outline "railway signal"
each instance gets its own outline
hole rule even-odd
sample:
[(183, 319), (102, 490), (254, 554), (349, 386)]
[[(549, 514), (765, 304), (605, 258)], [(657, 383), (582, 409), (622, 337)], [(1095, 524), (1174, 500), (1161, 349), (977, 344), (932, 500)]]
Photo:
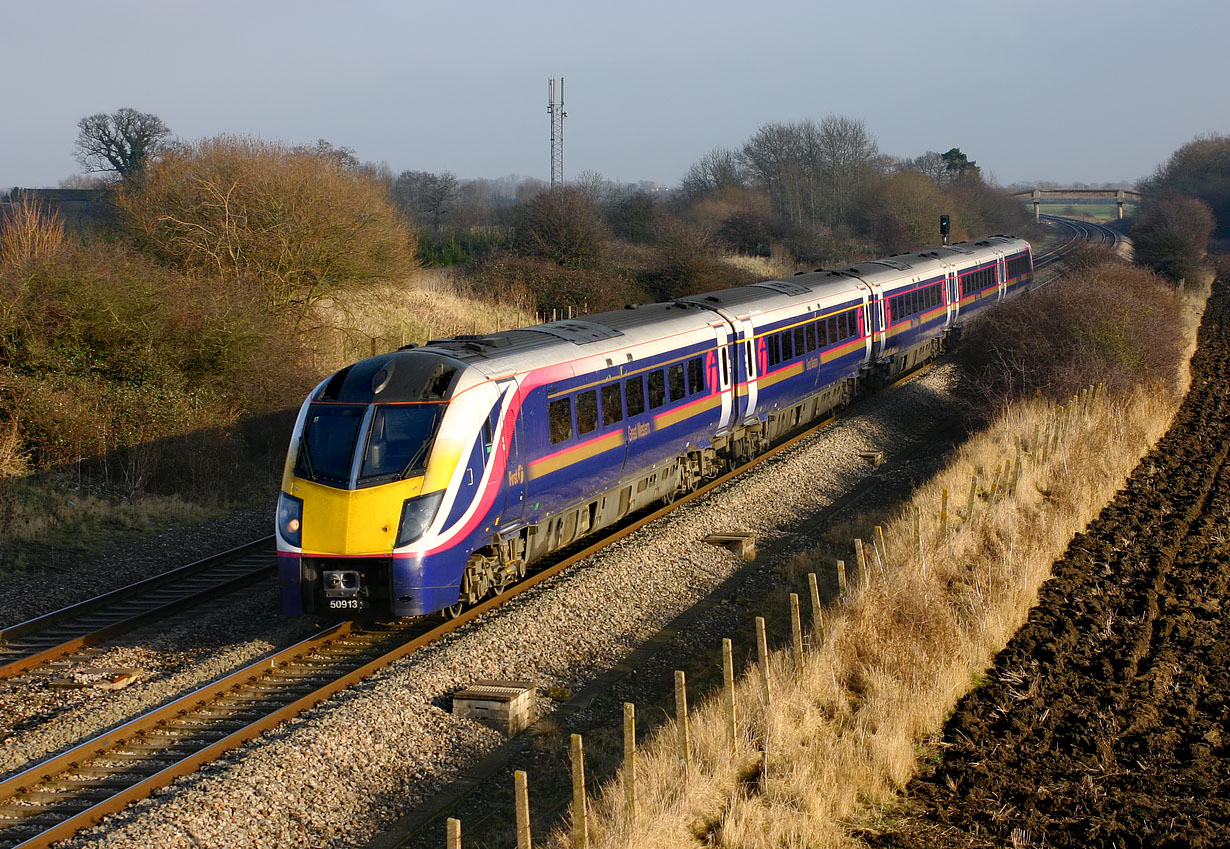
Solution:
[(948, 238), (950, 231), (950, 216), (947, 214), (940, 214), (940, 231), (945, 247), (948, 243)]

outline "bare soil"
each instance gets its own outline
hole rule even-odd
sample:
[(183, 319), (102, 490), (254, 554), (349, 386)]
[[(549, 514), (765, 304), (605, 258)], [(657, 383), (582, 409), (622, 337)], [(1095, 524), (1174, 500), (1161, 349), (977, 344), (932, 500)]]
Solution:
[(1192, 365), (1193, 385), (1169, 432), (1139, 466), (1122, 491), (1058, 561), (1029, 620), (997, 658), (985, 684), (964, 697), (949, 720), (929, 767), (907, 787), (904, 804), (857, 829), (864, 843), (878, 847), (1054, 846), (1059, 847), (1206, 847), (1230, 845), (1230, 497), (1230, 285), (1223, 279), (1213, 288)]

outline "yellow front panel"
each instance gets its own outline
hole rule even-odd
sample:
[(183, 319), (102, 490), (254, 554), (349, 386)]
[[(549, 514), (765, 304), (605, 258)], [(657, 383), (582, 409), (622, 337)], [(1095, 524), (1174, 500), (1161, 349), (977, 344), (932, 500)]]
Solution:
[(353, 491), (324, 486), (298, 478), (293, 480), (292, 494), (304, 500), (302, 540), (304, 552), (312, 554), (365, 555), (387, 555), (393, 550), (404, 501), (422, 492), (423, 476)]

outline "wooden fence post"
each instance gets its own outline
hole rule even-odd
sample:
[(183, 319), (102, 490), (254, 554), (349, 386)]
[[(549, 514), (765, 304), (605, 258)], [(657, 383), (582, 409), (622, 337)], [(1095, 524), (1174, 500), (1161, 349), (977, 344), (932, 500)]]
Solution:
[(682, 773), (686, 777), (689, 771), (690, 755), (690, 734), (686, 690), (686, 679), (684, 671), (676, 670), (674, 674), (678, 754)]
[(526, 771), (516, 770), (514, 775), (515, 804), (517, 839), (517, 849), (531, 849), (531, 831), (529, 811), (527, 780)]
[(736, 720), (732, 644), (730, 638), (722, 638), (723, 685), (725, 716), (725, 729), (728, 748), (733, 752), (736, 744)]
[(866, 586), (869, 582), (869, 576), (868, 563), (865, 552), (863, 540), (856, 538), (854, 544), (857, 580), (860, 586)]
[(923, 547), (921, 529), (921, 507), (917, 506), (914, 507), (913, 526), (913, 532), (916, 554), (919, 559), (920, 563), (923, 562)]
[(971, 476), (971, 482), (967, 504), (967, 508), (965, 518), (967, 524), (971, 523), (974, 515), (977, 487), (977, 474)]
[(878, 555), (881, 560), (881, 566), (882, 570), (887, 570), (887, 548), (884, 536), (882, 525), (875, 525), (874, 530)]
[(808, 574), (809, 591), (812, 611), (812, 649), (818, 649), (822, 628), (822, 622), (820, 598), (818, 588), (818, 579), (815, 572)]
[(797, 671), (801, 671), (803, 666), (803, 647), (799, 600), (798, 594), (793, 593), (789, 594), (792, 635), (792, 646), (794, 663)]
[(947, 537), (948, 529), (948, 508), (949, 492), (947, 488), (942, 488), (940, 516), (940, 535), (942, 540)]
[(844, 560), (836, 560), (839, 597), (844, 601), (846, 596), (846, 565)]
[(588, 824), (584, 769), (584, 759), (582, 735), (573, 733), (571, 737), (571, 760), (573, 793), (572, 816), (572, 838), (575, 849), (588, 849)]
[(453, 818), (446, 818), (446, 837), (447, 849), (461, 849), (461, 825), (460, 820)]
[(629, 824), (636, 819), (638, 807), (637, 768), (637, 750), (635, 726), (635, 704), (625, 701), (623, 713), (624, 751), (624, 781), (626, 812)]
[(761, 669), (762, 687), (766, 709), (770, 701), (770, 687), (768, 663), (768, 657), (767, 640), (765, 628), (765, 621), (763, 617), (755, 617), (755, 623), (758, 660)]

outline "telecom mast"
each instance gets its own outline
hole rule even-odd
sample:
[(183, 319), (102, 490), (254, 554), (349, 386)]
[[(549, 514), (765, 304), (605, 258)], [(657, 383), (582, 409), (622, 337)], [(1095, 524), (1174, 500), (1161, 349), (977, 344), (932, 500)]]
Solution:
[(558, 81), (559, 97), (558, 105), (556, 101), (556, 78), (549, 78), (548, 87), (549, 96), (548, 111), (550, 122), (551, 163), (551, 174), (550, 183), (552, 188), (564, 185), (563, 168), (563, 123), (567, 115), (564, 106), (564, 79), (561, 75)]

